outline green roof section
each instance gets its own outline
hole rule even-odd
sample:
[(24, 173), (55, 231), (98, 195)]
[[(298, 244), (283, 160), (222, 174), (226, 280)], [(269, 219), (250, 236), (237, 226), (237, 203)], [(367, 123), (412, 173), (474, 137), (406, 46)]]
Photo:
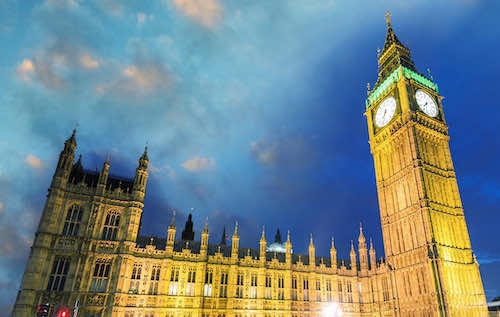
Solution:
[(439, 93), (437, 84), (428, 79), (416, 72), (402, 66), (400, 66), (395, 70), (374, 90), (370, 94), (366, 100), (366, 108), (379, 99), (387, 90), (391, 85), (399, 80), (400, 76), (400, 69), (402, 69), (404, 77), (408, 79), (412, 79), (425, 87), (429, 88), (437, 93)]

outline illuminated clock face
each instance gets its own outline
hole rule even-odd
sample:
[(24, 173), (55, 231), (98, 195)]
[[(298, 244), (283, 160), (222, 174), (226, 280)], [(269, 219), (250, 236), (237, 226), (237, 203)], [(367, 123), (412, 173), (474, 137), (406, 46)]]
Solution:
[(378, 127), (382, 127), (389, 123), (392, 118), (394, 115), (396, 108), (396, 101), (394, 97), (388, 97), (381, 103), (376, 112), (375, 117), (375, 123)]
[(436, 117), (438, 113), (438, 109), (436, 104), (433, 98), (427, 93), (422, 90), (418, 90), (415, 94), (415, 97), (418, 105), (422, 111), (426, 114), (431, 117)]

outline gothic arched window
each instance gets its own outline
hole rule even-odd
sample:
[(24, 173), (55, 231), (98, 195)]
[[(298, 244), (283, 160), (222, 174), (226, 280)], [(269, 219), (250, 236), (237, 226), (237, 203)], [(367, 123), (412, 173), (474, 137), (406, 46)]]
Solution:
[(75, 204), (71, 205), (67, 212), (62, 232), (62, 235), (67, 236), (77, 236), (78, 234), (83, 212), (81, 206), (77, 205), (78, 204)]
[(120, 216), (116, 211), (111, 211), (113, 212), (108, 212), (106, 215), (104, 226), (102, 234), (102, 240), (110, 240), (114, 241), (116, 240), (118, 228), (119, 228)]

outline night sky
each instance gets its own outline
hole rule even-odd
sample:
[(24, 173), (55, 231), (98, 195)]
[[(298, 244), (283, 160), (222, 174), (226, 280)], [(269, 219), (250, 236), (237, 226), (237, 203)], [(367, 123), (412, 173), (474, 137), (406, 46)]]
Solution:
[(179, 236), (191, 207), (197, 240), (205, 218), (209, 216), (210, 242), (219, 242), (224, 225), (230, 236), (238, 220), (241, 246), (257, 248), (263, 225), (271, 242), (278, 227), (283, 233), (290, 229), (294, 253), (305, 253), (312, 232), (317, 254), (327, 256), (332, 235), (340, 257), (347, 259), (351, 240), (357, 239), (360, 221), (367, 237), (372, 237), (379, 257), (383, 252), (375, 180), (364, 113), (367, 82), (373, 85), (377, 78), (377, 48), (383, 46), (386, 31), (385, 10), (391, 11), (393, 31), (411, 49), (414, 62), (423, 75), (429, 68), (441, 94), (451, 140), (450, 144), (473, 248), (479, 262), (487, 299), (500, 295), (500, 245), (498, 236), (500, 196), (500, 126), (499, 51), (500, 47), (499, 2), (472, 0), (427, 1), (269, 0), (162, 0), (149, 1), (95, 0), (0, 1), (0, 91), (0, 158), (0, 312), (10, 311), (16, 295), (58, 157), (65, 141), (77, 125), (77, 147), (85, 169), (100, 169), (108, 154), (111, 162), (110, 174), (132, 177), (145, 145), (149, 148), (150, 168), (141, 234), (164, 237), (174, 208)]

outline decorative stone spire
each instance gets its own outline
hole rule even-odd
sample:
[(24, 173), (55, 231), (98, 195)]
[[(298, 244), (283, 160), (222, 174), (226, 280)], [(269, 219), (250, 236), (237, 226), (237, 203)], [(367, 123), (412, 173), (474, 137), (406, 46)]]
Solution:
[(308, 249), (309, 253), (309, 264), (313, 269), (316, 265), (315, 252), (315, 247), (313, 241), (313, 236), (311, 232), (310, 236), (309, 251)]
[(333, 268), (337, 268), (337, 252), (334, 243), (334, 238), (332, 235), (331, 242), (330, 254), (331, 266)]
[(259, 243), (260, 247), (259, 254), (261, 265), (265, 265), (264, 264), (266, 261), (266, 249), (267, 243), (265, 238), (265, 234), (264, 225), (262, 228), (262, 232), (260, 241)]
[(287, 234), (287, 238), (285, 246), (285, 253), (286, 253), (285, 257), (286, 263), (287, 263), (291, 264), (292, 246), (290, 236), (290, 230), (288, 230)]
[(372, 240), (370, 237), (370, 247), (369, 251), (370, 259), (370, 266), (373, 271), (376, 267), (376, 254), (375, 250), (373, 246)]
[(238, 230), (238, 221), (235, 221), (235, 227), (233, 235), (233, 239), (235, 237), (239, 237)]
[(175, 239), (176, 229), (175, 222), (176, 210), (173, 210), (172, 212), (172, 216), (170, 224), (167, 231), (167, 235), (166, 250), (171, 252), (173, 249)]
[(238, 221), (235, 222), (235, 227), (234, 232), (232, 237), (231, 256), (233, 259), (237, 259), (238, 258), (239, 242), (238, 225)]
[(368, 254), (366, 244), (366, 240), (364, 235), (363, 232), (362, 224), (360, 222), (360, 231), (358, 239), (358, 247), (359, 255), (360, 267), (361, 271), (365, 271), (368, 270)]
[(109, 172), (110, 164), (109, 159), (109, 155), (107, 155), (101, 171), (99, 175), (99, 185), (103, 186), (107, 183)]
[(387, 27), (386, 37), (384, 45), (382, 52), (382, 54), (387, 50), (388, 50), (390, 46), (394, 44), (402, 46), (404, 46), (400, 41), (394, 32), (392, 28), (391, 21), (391, 14), (387, 10), (385, 15), (386, 19)]
[(207, 215), (205, 221), (203, 231), (204, 232), (208, 233), (208, 217)]
[(351, 268), (353, 270), (357, 270), (357, 264), (356, 255), (353, 242), (351, 239), (351, 248), (350, 252)]
[(387, 11), (386, 16), (387, 28), (386, 37), (383, 48), (380, 54), (378, 54), (379, 76), (374, 88), (376, 87), (388, 76), (396, 69), (400, 66), (402, 66), (416, 72), (418, 72), (411, 58), (411, 51), (404, 45), (403, 45), (396, 35), (391, 24), (390, 13)]
[(53, 178), (52, 185), (53, 186), (65, 185), (68, 180), (69, 174), (72, 168), (73, 163), (76, 149), (76, 139), (75, 135), (76, 133), (76, 129), (74, 129), (72, 135), (65, 141), (63, 150), (61, 151), (55, 173)]
[(172, 212), (172, 216), (171, 221), (169, 227), (170, 228), (174, 228), (175, 230), (175, 222), (176, 210), (173, 210)]
[(201, 234), (201, 238), (200, 253), (202, 256), (206, 256), (208, 247), (208, 240), (209, 236), (208, 225), (208, 215), (205, 220), (204, 228), (203, 229)]
[(148, 167), (149, 161), (147, 153), (147, 146), (146, 146), (142, 155), (139, 159), (138, 166), (136, 169), (133, 188), (134, 192), (134, 198), (140, 201), (144, 200), (147, 179), (148, 177)]
[(139, 166), (143, 168), (147, 168), (149, 163), (149, 160), (147, 152), (148, 148), (146, 145), (143, 153), (139, 160)]

